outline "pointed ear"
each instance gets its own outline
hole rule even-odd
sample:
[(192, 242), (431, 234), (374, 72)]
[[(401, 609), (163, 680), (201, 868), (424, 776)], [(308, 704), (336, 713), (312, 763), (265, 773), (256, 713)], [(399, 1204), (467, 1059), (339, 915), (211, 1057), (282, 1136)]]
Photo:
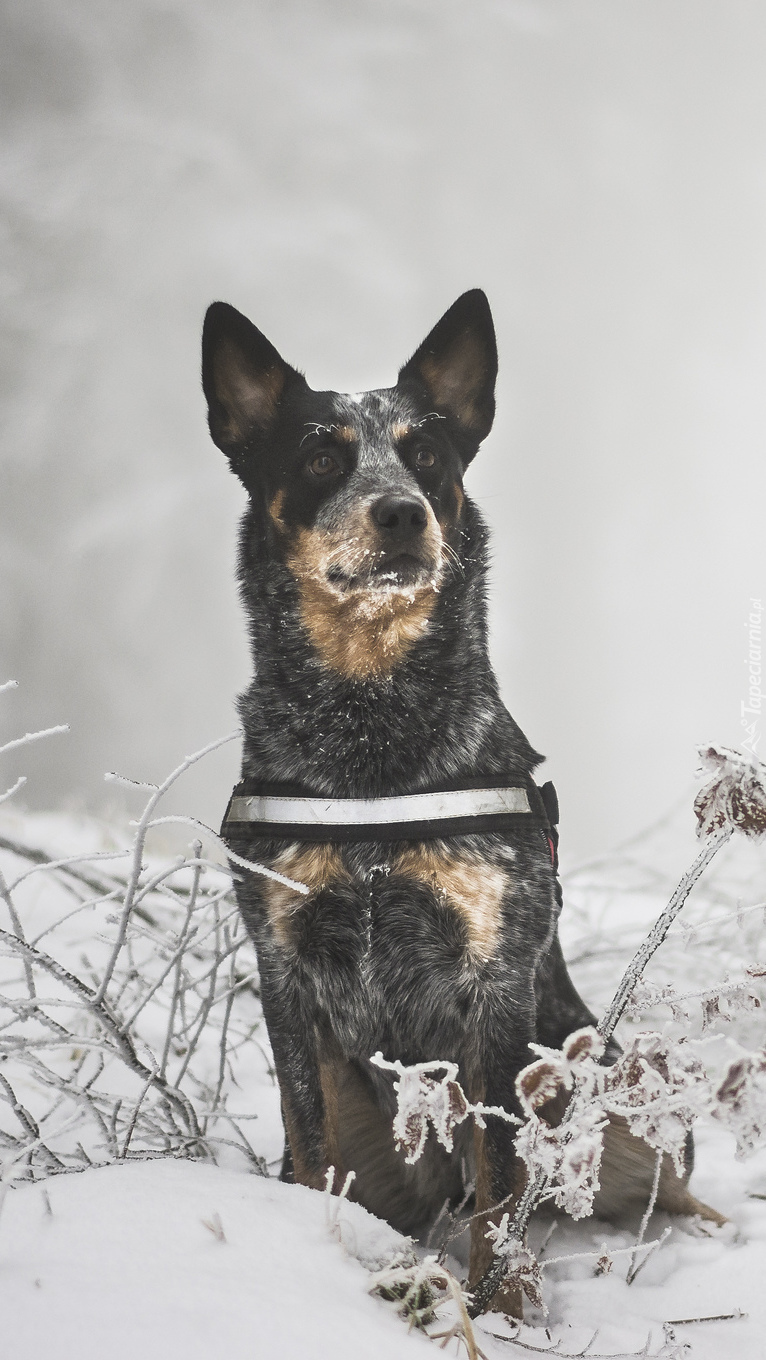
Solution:
[(426, 390), (436, 410), (453, 415), (466, 433), (479, 442), (490, 432), (495, 410), (494, 390), (497, 371), (497, 353), (494, 327), (488, 301), (482, 289), (475, 289), (463, 294), (443, 316), (399, 374), (399, 384), (416, 379)]
[(212, 439), (227, 455), (231, 455), (259, 434), (266, 434), (277, 417), (282, 396), (290, 378), (306, 381), (283, 360), (276, 349), (246, 317), (226, 303), (215, 302), (208, 309), (204, 322), (202, 342), (202, 385), (208, 404), (208, 417)]

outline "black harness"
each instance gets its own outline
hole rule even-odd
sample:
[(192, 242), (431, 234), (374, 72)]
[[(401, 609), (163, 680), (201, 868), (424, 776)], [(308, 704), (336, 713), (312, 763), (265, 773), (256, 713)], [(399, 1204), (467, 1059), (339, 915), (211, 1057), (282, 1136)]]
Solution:
[(554, 784), (549, 781), (539, 788), (530, 778), (513, 783), (489, 782), (486, 777), (472, 781), (461, 781), (459, 785), (446, 783), (425, 793), (367, 800), (316, 796), (295, 784), (271, 783), (252, 779), (242, 781), (234, 787), (220, 831), (225, 840), (244, 833), (270, 839), (285, 839), (328, 843), (424, 841), (453, 836), (512, 830), (520, 825), (538, 825), (549, 847), (554, 871), (558, 871), (558, 802)]

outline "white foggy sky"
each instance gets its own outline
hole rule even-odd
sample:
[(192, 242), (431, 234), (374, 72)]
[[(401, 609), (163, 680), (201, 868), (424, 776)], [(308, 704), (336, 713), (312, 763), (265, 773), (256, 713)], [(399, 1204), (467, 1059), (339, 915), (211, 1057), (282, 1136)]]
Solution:
[[(231, 701), (250, 668), (233, 580), (234, 536), (243, 496), (207, 435), (198, 376), (199, 327), (208, 301), (222, 297), (247, 313), (316, 387), (384, 386), (448, 305), (467, 287), (484, 286), (494, 309), (500, 349), (499, 418), (467, 481), (494, 528), (493, 648), (507, 703), (557, 780), (569, 857), (603, 849), (658, 815), (690, 785), (700, 740), (739, 741), (748, 597), (765, 595), (766, 10), (752, 0), (278, 0), (123, 0), (6, 0), (0, 15), (3, 415), (0, 563), (1, 671), (23, 687), (1, 701), (3, 732), (69, 720), (71, 736), (29, 751), (8, 776), (28, 771), (30, 804), (104, 806), (103, 770), (157, 779), (190, 750), (235, 726)], [(175, 805), (217, 824), (237, 768), (231, 749), (189, 778)]]

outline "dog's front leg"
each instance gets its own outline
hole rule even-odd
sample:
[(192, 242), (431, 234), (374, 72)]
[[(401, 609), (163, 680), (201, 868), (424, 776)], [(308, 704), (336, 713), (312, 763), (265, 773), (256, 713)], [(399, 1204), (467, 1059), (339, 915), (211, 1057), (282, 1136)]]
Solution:
[[(476, 1127), (474, 1134), (476, 1169), (476, 1210), (471, 1222), (471, 1243), (469, 1273), (469, 1289), (477, 1284), (494, 1259), (491, 1243), (486, 1234), (489, 1227), (498, 1224), (506, 1212), (512, 1217), (517, 1201), (525, 1186), (525, 1168), (515, 1154), (513, 1143), (516, 1129), (489, 1116), (485, 1130)], [(504, 1284), (495, 1293), (488, 1310), (503, 1312), (513, 1317), (522, 1317), (522, 1294), (517, 1287)]]
[[(526, 1183), (526, 1168), (516, 1154), (514, 1143), (518, 1125), (488, 1114), (485, 1129), (475, 1126), (474, 1141), (476, 1173), (475, 1212), (471, 1222), (471, 1244), (469, 1268), (469, 1288), (476, 1285), (494, 1259), (491, 1242), (487, 1237), (487, 1228), (499, 1224), (505, 1213), (512, 1217)], [(498, 1106), (520, 1119), (521, 1112), (514, 1087), (515, 1076), (527, 1060), (528, 1050), (525, 1044), (516, 1044), (514, 1052), (493, 1052), (485, 1065), (485, 1074), (480, 1094), (484, 1104)], [(513, 1317), (522, 1317), (522, 1294), (518, 1287), (505, 1284), (498, 1289), (489, 1306), (489, 1310), (503, 1312)], [(503, 1033), (499, 1026), (495, 1034)]]
[(273, 968), (261, 957), (261, 987), (263, 1008), (272, 1048), (281, 1097), (282, 1112), (289, 1153), (283, 1172), (291, 1165), (293, 1181), (310, 1187), (324, 1190), (328, 1168), (335, 1167), (334, 1189), (339, 1192), (345, 1175), (339, 1152), (338, 1125), (338, 1061), (320, 1041), (316, 1024), (299, 982), (287, 976), (281, 967)]

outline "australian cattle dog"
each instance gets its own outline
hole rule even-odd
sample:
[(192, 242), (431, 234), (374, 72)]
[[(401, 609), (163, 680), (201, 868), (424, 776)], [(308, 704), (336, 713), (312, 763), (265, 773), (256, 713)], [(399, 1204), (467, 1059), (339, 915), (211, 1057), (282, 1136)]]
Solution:
[[(241, 530), (239, 576), (254, 658), (254, 678), (238, 703), (245, 735), (242, 773), (223, 827), (232, 852), (256, 860), (309, 891), (242, 871), (236, 888), (242, 915), (257, 947), (263, 1006), (278, 1076), (286, 1138), (282, 1178), (321, 1188), (332, 1165), (337, 1186), (354, 1170), (353, 1197), (403, 1232), (422, 1237), (446, 1203), (457, 1205), (475, 1185), (469, 1281), (476, 1282), (492, 1259), (486, 1227), (524, 1182), (510, 1124), (492, 1118), (484, 1131), (462, 1125), (451, 1155), (433, 1139), (411, 1167), (393, 1145), (391, 1076), (369, 1063), (376, 1051), (405, 1063), (452, 1059), (468, 1096), (521, 1115), (514, 1079), (531, 1058), (530, 1041), (557, 1048), (571, 1031), (595, 1021), (570, 980), (559, 943), (552, 785), (541, 794), (531, 776), (541, 759), (503, 705), (488, 654), (486, 619), (487, 529), (462, 480), (493, 423), (497, 354), (491, 313), (484, 293), (474, 289), (455, 302), (400, 371), (394, 387), (357, 394), (313, 390), (255, 326), (231, 306), (217, 301), (208, 310), (203, 337), (203, 381), (212, 436), (250, 495)], [(656, 1154), (613, 1121), (608, 1133), (596, 1212), (609, 1217), (648, 1201)], [(659, 1207), (692, 1214), (701, 1209), (668, 1164), (661, 1177)], [(520, 1297), (505, 1287), (494, 1304), (518, 1313)]]

